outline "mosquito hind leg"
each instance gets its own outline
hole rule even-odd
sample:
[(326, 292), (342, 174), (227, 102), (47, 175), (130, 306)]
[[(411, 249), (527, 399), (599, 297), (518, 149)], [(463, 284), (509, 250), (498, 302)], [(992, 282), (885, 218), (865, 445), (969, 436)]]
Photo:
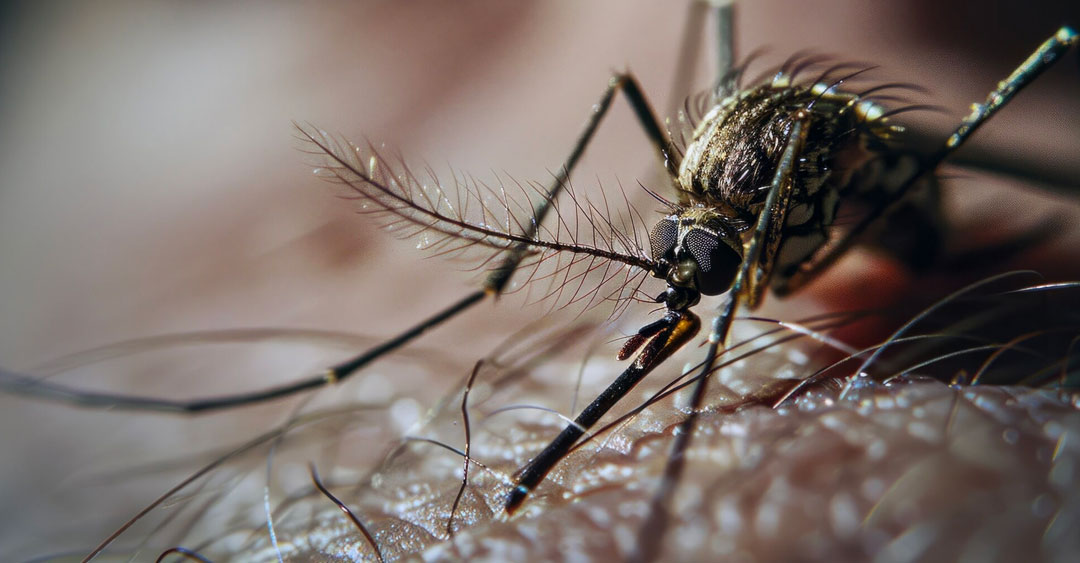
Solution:
[(842, 237), (802, 267), (798, 273), (781, 286), (773, 288), (779, 294), (785, 294), (796, 290), (825, 270), (850, 248), (867, 228), (899, 202), (913, 186), (936, 169), (938, 165), (963, 144), (969, 137), (1017, 94), (1068, 51), (1080, 44), (1080, 35), (1071, 27), (1063, 26), (1040, 46), (988, 95), (984, 104), (974, 104), (971, 112), (948, 138), (942, 147), (921, 162), (917, 170), (904, 182)]
[(947, 140), (944, 146), (935, 157), (938, 163), (960, 146), (983, 124), (1014, 97), (1022, 89), (1028, 85), (1043, 72), (1056, 62), (1058, 58), (1080, 42), (1080, 34), (1068, 26), (1062, 26), (1056, 33), (1045, 41), (1015, 70), (990, 93), (983, 104), (974, 104), (971, 113), (961, 121), (961, 124)]
[[(525, 229), (521, 234), (523, 238), (531, 238), (536, 235), (547, 213), (567, 183), (574, 169), (580, 160), (609, 109), (616, 93), (622, 91), (633, 109), (662, 162), (677, 170), (679, 160), (635, 78), (631, 73), (621, 73), (613, 76), (594, 108), (567, 157), (535, 206)], [(456, 315), (488, 296), (498, 297), (528, 252), (530, 244), (522, 242), (509, 249), (503, 261), (491, 271), (484, 281), (480, 290), (468, 295), (455, 304), (399, 336), (368, 352), (332, 368), (331, 373), (335, 380), (339, 381), (376, 358), (402, 345), (425, 331)]]

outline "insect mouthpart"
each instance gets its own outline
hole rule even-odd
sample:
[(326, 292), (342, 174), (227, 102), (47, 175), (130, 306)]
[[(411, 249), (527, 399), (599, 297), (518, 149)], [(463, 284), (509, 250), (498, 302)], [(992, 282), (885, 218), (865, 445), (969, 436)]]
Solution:
[(730, 289), (743, 258), (742, 242), (736, 230), (723, 215), (713, 210), (701, 207), (681, 208), (658, 222), (650, 232), (650, 243), (652, 258), (662, 265), (656, 274), (674, 287), (693, 289), (705, 295), (718, 295)]

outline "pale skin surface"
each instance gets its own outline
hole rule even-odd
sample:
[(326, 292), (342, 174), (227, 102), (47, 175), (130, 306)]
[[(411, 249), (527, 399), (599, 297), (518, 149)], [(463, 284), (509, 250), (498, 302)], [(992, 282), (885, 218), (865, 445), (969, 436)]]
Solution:
[[(325, 128), (386, 143), (441, 168), (444, 161), (483, 177), (487, 169), (506, 170), (519, 179), (543, 179), (560, 161), (612, 68), (630, 67), (663, 112), (682, 15), (643, 4), (632, 9), (540, 4), (500, 11), (457, 8), (416, 23), (433, 5), (400, 10), (388, 4), (321, 13), (208, 13), (162, 8), (147, 14), (116, 4), (122, 19), (103, 9), (28, 15), (8, 54), (24, 66), (8, 65), (0, 171), (0, 263), (4, 263), (0, 350), (4, 367), (25, 368), (71, 351), (150, 334), (244, 326), (298, 326), (351, 331), (373, 336), (392, 334), (471, 288), (471, 277), (439, 259), (419, 260), (410, 243), (394, 243), (314, 180), (291, 145), (289, 119), (310, 120)], [(5, 517), (1, 542), (21, 558), (73, 547), (85, 551), (187, 471), (132, 483), (84, 484), (132, 463), (187, 456), (242, 440), (285, 418), (290, 409), (277, 404), (236, 416), (182, 419), (80, 411), (3, 396), (4, 449), (3, 502), (24, 509)], [(775, 63), (801, 47), (843, 53), (884, 66), (883, 79), (917, 82), (936, 91), (924, 101), (943, 105), (957, 117), (1066, 18), (1048, 11), (1015, 46), (1003, 44), (1014, 26), (959, 27), (950, 43), (950, 27), (929, 16), (864, 15), (855, 10), (817, 8), (804, 13), (746, 14), (739, 26), (741, 51), (768, 44)], [(975, 139), (1011, 150), (1026, 147), (1057, 161), (1076, 161), (1078, 135), (1075, 66), (1066, 64), (1031, 89)], [(114, 389), (136, 380), (151, 394), (205, 394), (250, 388), (311, 371), (342, 352), (285, 361), (280, 347), (259, 364), (231, 356), (224, 371), (187, 350), (133, 376), (106, 369)], [(449, 376), (422, 367), (416, 376), (435, 375), (436, 383), (393, 380), (424, 405), (458, 386), (475, 360), (544, 309), (521, 309), (521, 295), (494, 306), (487, 304), (421, 343), (427, 350), (450, 350)], [(636, 125), (620, 100), (576, 177), (581, 186), (616, 185), (616, 175), (631, 192), (658, 169)], [(851, 260), (803, 297), (769, 309), (767, 314), (795, 318), (842, 303), (847, 308), (909, 292), (906, 282), (880, 279), (872, 298), (841, 289), (852, 274), (881, 271)], [(1031, 258), (1035, 266), (1065, 269), (1067, 242)], [(307, 482), (301, 465), (275, 499)], [(990, 58), (971, 62), (959, 48), (970, 45)], [(620, 327), (625, 333), (648, 314), (644, 306)], [(255, 505), (262, 500), (258, 482), (245, 496)], [(105, 384), (87, 375), (72, 380), (92, 386)], [(1007, 198), (1010, 213), (1030, 207)], [(940, 125), (954, 120), (924, 115)], [(980, 184), (959, 182), (969, 193)], [(383, 445), (384, 436), (362, 437)]]

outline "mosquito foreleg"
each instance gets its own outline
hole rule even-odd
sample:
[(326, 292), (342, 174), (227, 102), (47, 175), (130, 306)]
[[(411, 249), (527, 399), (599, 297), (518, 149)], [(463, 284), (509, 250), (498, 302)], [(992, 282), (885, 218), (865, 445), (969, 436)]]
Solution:
[[(318, 375), (287, 384), (242, 394), (186, 400), (176, 400), (97, 392), (37, 381), (33, 377), (0, 371), (0, 390), (86, 406), (115, 409), (186, 413), (210, 412), (282, 398), (342, 381), (373, 361), (407, 344), (425, 332), (456, 316), (488, 297), (496, 297), (501, 294), (510, 278), (532, 249), (530, 243), (522, 241), (508, 250), (501, 264), (492, 270), (480, 289), (470, 293), (448, 307), (398, 335), (350, 359), (335, 365)], [(609, 109), (616, 92), (623, 91), (659, 155), (669, 168), (678, 166), (677, 156), (632, 74), (624, 73), (613, 76), (591, 114), (568, 156), (534, 208), (531, 221), (526, 221), (520, 239), (535, 239), (543, 219), (567, 184), (571, 174), (593, 137), (597, 128)], [(332, 150), (322, 145), (301, 126), (297, 125), (302, 137), (314, 143), (322, 149)]]
[(794, 188), (794, 177), (799, 156), (806, 141), (809, 115), (804, 109), (793, 113), (786, 146), (778, 165), (762, 210), (757, 222), (742, 263), (731, 288), (714, 321), (705, 358), (692, 393), (689, 413), (679, 426), (660, 485), (653, 497), (648, 516), (642, 528), (643, 548), (632, 556), (634, 560), (649, 561), (655, 559), (667, 526), (668, 515), (667, 504), (676, 485), (679, 481), (685, 464), (685, 455), (707, 388), (708, 377), (712, 372), (720, 347), (726, 344), (735, 313), (742, 301), (756, 303), (756, 295), (768, 279), (769, 270), (762, 264), (762, 257), (767, 253), (774, 252), (780, 236)]
[(514, 513), (531, 491), (570, 450), (578, 440), (605, 414), (654, 368), (689, 341), (700, 330), (700, 319), (690, 311), (669, 311), (663, 320), (649, 325), (642, 329), (648, 336), (643, 348), (633, 363), (576, 417), (573, 423), (567, 426), (543, 451), (531, 460), (519, 473), (516, 485), (511, 491), (505, 504), (506, 513)]

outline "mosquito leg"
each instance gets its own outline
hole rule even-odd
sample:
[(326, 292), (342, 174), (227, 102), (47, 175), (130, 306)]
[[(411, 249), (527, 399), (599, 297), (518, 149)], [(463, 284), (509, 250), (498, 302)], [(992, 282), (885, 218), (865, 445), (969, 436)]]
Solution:
[(1080, 43), (1080, 34), (1070, 27), (1064, 25), (1051, 37), (1045, 41), (1018, 67), (989, 94), (984, 104), (974, 104), (972, 112), (962, 120), (960, 125), (948, 138), (942, 147), (920, 164), (919, 169), (888, 198), (879, 203), (867, 216), (819, 256), (815, 256), (797, 275), (792, 277), (785, 286), (777, 288), (777, 292), (783, 294), (794, 291), (817, 276), (848, 250), (869, 225), (879, 218), (914, 185), (925, 176), (932, 173), (940, 163), (965, 142), (974, 132), (1007, 103), (1022, 89), (1053, 64), (1066, 52)]
[(716, 76), (721, 77), (727, 76), (734, 67), (735, 55), (734, 0), (729, 1), (710, 1), (715, 17), (717, 45), (716, 52), (717, 57)]
[[(573, 424), (569, 425), (539, 454), (528, 463), (519, 474), (517, 484), (510, 494), (504, 508), (511, 515), (522, 504), (529, 493), (570, 450), (581, 437), (589, 429), (657, 365), (697, 333), (700, 321), (689, 312), (670, 312), (664, 320), (644, 328), (630, 342), (648, 342), (646, 347), (626, 370), (577, 416)], [(681, 158), (662, 129), (660, 123), (633, 75), (627, 73), (614, 76), (611, 85), (621, 87), (647, 136), (653, 144), (670, 177), (677, 177)], [(672, 101), (685, 92), (697, 53), (695, 45), (699, 42), (704, 3), (692, 3), (688, 12), (683, 34), (693, 40), (684, 40), (673, 86)], [(719, 24), (731, 26), (731, 6), (717, 8)], [(619, 357), (628, 356), (633, 350), (623, 351)], [(729, 44), (727, 63), (729, 67), (731, 50)]]
[(680, 108), (682, 101), (689, 91), (695, 68), (699, 59), (701, 39), (706, 5), (701, 2), (690, 2), (687, 7), (681, 35), (682, 39), (679, 48), (679, 53), (668, 99), (667, 116), (675, 116)]
[(669, 311), (662, 322), (662, 327), (654, 331), (656, 325), (648, 325), (650, 339), (633, 363), (576, 417), (573, 424), (567, 426), (547, 447), (524, 467), (518, 476), (516, 485), (511, 491), (505, 504), (505, 511), (510, 514), (517, 510), (531, 491), (570, 450), (582, 435), (589, 429), (653, 369), (697, 334), (701, 321), (690, 311)]
[[(687, 3), (673, 77), (670, 86), (665, 115), (672, 119), (677, 119), (681, 122), (674, 126), (668, 123), (669, 131), (677, 131), (688, 124), (693, 111), (690, 103), (696, 101), (694, 80), (701, 54), (702, 36), (711, 12), (719, 32), (716, 65), (718, 81), (712, 85), (712, 96), (722, 87), (732, 88), (736, 74), (733, 70), (734, 47), (732, 30), (733, 24), (733, 2), (706, 0), (693, 0)], [(658, 183), (666, 184), (669, 190), (675, 190), (674, 181), (679, 166), (667, 167), (668, 174), (662, 178), (652, 178)]]
[(734, 66), (733, 7), (731, 3), (722, 4), (712, 3), (702, 0), (696, 0), (688, 4), (681, 34), (682, 39), (680, 44), (678, 57), (668, 99), (667, 116), (676, 116), (686, 96), (691, 91), (694, 71), (699, 60), (705, 21), (707, 17), (706, 11), (710, 6), (715, 15), (719, 42), (717, 49), (717, 77), (726, 77)]
[(1080, 42), (1080, 34), (1068, 26), (1064, 26), (1042, 44), (1015, 70), (990, 93), (983, 104), (975, 104), (971, 113), (963, 119), (960, 126), (947, 140), (944, 147), (937, 153), (932, 161), (935, 165), (964, 143), (967, 139), (971, 135), (995, 113), (1011, 100), (1020, 90), (1029, 84), (1056, 61), (1059, 57)]
[(484, 291), (478, 290), (455, 304), (412, 328), (348, 361), (331, 368), (322, 375), (279, 386), (248, 393), (189, 400), (174, 400), (123, 394), (101, 393), (40, 380), (35, 377), (0, 369), (0, 390), (9, 393), (62, 402), (84, 407), (194, 414), (220, 410), (282, 398), (339, 381), (379, 357), (401, 346), (431, 328), (456, 315), (487, 296)]
[(648, 516), (642, 528), (642, 549), (634, 555), (633, 560), (650, 561), (656, 558), (668, 521), (667, 502), (681, 477), (685, 462), (685, 455), (698, 414), (704, 401), (708, 378), (713, 369), (720, 346), (725, 345), (736, 310), (741, 301), (750, 301), (763, 289), (768, 278), (769, 269), (762, 261), (778, 244), (794, 185), (796, 165), (806, 139), (808, 114), (800, 110), (793, 116), (787, 144), (778, 166), (745, 256), (728, 296), (714, 321), (705, 359), (692, 394), (689, 414), (679, 426), (660, 485), (653, 497)]
[[(469, 294), (448, 307), (400, 334), (348, 360), (333, 366), (320, 375), (283, 385), (247, 393), (189, 400), (173, 400), (120, 394), (100, 393), (41, 381), (26, 375), (0, 370), (0, 390), (8, 392), (91, 407), (181, 413), (199, 413), (220, 410), (277, 399), (342, 381), (373, 361), (399, 348), (429, 330), (458, 315), (489, 296), (497, 297), (528, 252), (528, 243), (521, 243), (508, 250), (505, 258), (487, 277), (481, 288)], [(522, 236), (531, 239), (537, 232), (544, 217), (564, 187), (609, 108), (616, 92), (623, 92), (660, 157), (670, 172), (678, 169), (679, 159), (636, 80), (630, 73), (621, 73), (612, 77), (607, 88), (597, 103), (571, 151), (536, 206)]]
[(646, 135), (656, 150), (658, 156), (668, 172), (673, 177), (677, 177), (681, 162), (681, 156), (674, 148), (650, 104), (645, 97), (639, 83), (632, 73), (627, 72), (618, 74), (612, 78), (612, 84), (620, 87), (625, 95)]
[[(618, 73), (612, 77), (607, 88), (595, 106), (593, 112), (565, 162), (556, 175), (545, 196), (534, 209), (532, 220), (523, 236), (530, 238), (535, 234), (552, 203), (562, 189), (593, 136), (600, 122), (606, 114), (616, 92), (621, 91), (630, 104), (647, 136), (654, 146), (661, 161), (672, 175), (676, 175), (681, 160), (664, 132), (656, 115), (644, 95), (636, 78), (630, 73)], [(483, 284), (485, 293), (499, 295), (531, 246), (526, 243), (520, 243), (509, 251), (502, 264), (494, 269)]]

